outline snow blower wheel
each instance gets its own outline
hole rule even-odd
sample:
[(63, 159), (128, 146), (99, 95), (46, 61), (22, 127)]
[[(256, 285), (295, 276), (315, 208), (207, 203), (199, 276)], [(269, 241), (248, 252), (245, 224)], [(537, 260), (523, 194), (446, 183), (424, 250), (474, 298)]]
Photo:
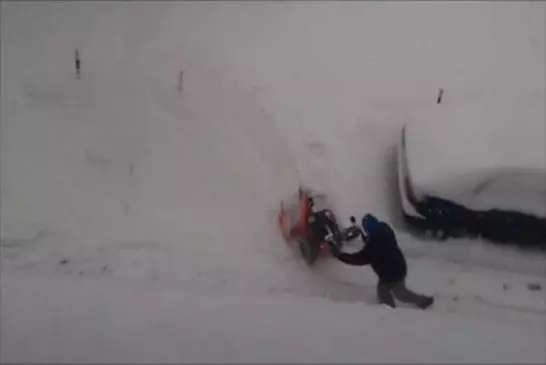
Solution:
[(318, 246), (316, 245), (310, 244), (308, 241), (304, 240), (299, 240), (299, 247), (302, 258), (303, 258), (307, 265), (311, 266), (315, 264), (318, 259), (320, 251)]

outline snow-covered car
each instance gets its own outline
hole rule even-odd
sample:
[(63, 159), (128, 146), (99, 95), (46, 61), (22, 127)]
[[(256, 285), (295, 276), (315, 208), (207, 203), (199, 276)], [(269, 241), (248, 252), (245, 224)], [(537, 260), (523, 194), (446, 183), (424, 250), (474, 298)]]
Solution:
[(546, 247), (546, 122), (544, 106), (516, 108), (500, 111), (477, 105), (462, 105), (458, 107), (441, 107), (427, 112), (403, 126), (398, 151), (398, 183), (404, 218), (410, 226), (430, 235), (443, 239), (450, 237), (480, 237), (497, 242), (510, 242)]

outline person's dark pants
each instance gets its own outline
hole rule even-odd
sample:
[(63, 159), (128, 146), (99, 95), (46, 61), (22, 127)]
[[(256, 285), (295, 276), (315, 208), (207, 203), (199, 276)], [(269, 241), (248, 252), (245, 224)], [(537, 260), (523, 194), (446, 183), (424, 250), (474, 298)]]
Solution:
[(402, 302), (416, 305), (418, 307), (422, 307), (427, 298), (426, 296), (418, 294), (408, 289), (405, 284), (405, 281), (393, 282), (386, 282), (379, 280), (377, 287), (377, 295), (380, 303), (388, 305), (393, 308), (395, 307), (395, 303), (394, 298), (395, 298)]

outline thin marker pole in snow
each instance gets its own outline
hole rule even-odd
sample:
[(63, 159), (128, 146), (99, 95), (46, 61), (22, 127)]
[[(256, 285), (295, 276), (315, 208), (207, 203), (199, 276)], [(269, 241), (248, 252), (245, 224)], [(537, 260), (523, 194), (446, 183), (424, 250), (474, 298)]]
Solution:
[(437, 100), (437, 104), (440, 104), (441, 103), (444, 91), (443, 88), (440, 88), (438, 93)]
[(183, 88), (183, 73), (182, 69), (179, 73), (178, 78), (178, 88), (179, 92), (182, 92)]
[(78, 49), (75, 49), (75, 53), (74, 56), (75, 64), (76, 76), (79, 80), (81, 76), (81, 62), (80, 58), (79, 51)]

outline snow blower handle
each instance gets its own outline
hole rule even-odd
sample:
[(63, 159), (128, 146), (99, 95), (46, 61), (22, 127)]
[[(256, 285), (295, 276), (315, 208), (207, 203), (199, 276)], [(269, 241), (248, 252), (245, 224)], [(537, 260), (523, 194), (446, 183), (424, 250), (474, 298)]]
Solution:
[(356, 222), (356, 218), (354, 216), (350, 216), (350, 220), (351, 224), (349, 227), (344, 230), (344, 240), (347, 241), (351, 241), (360, 236), (364, 239), (364, 237), (362, 229), (358, 226)]

